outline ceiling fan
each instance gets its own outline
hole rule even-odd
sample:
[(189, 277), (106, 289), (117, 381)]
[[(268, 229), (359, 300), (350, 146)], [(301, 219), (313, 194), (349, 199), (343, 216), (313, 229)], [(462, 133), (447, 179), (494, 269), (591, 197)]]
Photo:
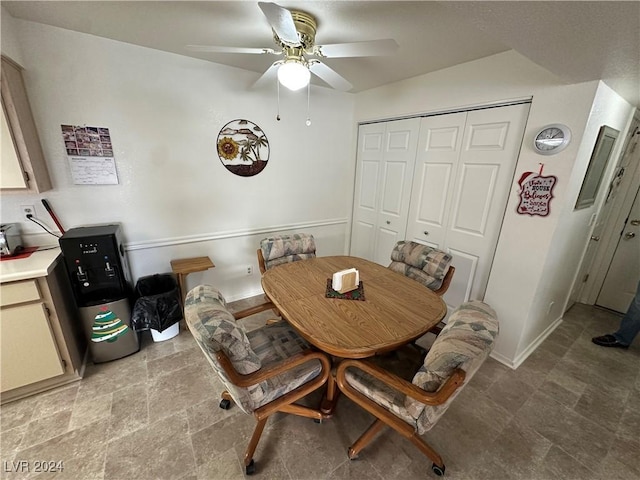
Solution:
[(353, 85), (334, 70), (317, 58), (335, 58), (392, 55), (399, 46), (394, 39), (384, 39), (358, 42), (323, 45), (315, 45), (315, 38), (317, 27), (316, 19), (311, 15), (303, 11), (286, 9), (272, 2), (257, 2), (272, 27), (276, 48), (254, 48), (196, 45), (187, 45), (186, 49), (203, 52), (282, 55), (282, 58), (275, 61), (256, 83), (260, 83), (276, 74), (280, 83), (290, 90), (297, 90), (309, 85), (311, 72), (336, 90), (349, 91)]

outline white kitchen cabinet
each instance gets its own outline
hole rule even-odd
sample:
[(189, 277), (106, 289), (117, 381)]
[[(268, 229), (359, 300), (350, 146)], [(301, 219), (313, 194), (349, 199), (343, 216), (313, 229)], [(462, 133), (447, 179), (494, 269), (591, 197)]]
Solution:
[[(15, 281), (3, 281), (0, 285), (0, 387), (2, 403), (20, 398), (80, 379), (82, 375), (82, 367), (86, 343), (79, 331), (79, 326), (63, 262), (57, 257), (47, 268), (47, 275)], [(6, 262), (20, 262), (23, 260), (9, 260)]]
[(2, 370), (0, 379), (1, 391), (3, 392), (44, 380), (63, 374), (64, 369), (49, 320), (46, 307), (42, 301), (30, 304), (14, 306), (3, 311), (1, 323), (2, 331), (0, 353)]
[(14, 62), (6, 57), (2, 56), (0, 74), (1, 85), (2, 109), (1, 155), (0, 188), (2, 192), (40, 193), (51, 189), (52, 185), (28, 99), (22, 75), (22, 68)]

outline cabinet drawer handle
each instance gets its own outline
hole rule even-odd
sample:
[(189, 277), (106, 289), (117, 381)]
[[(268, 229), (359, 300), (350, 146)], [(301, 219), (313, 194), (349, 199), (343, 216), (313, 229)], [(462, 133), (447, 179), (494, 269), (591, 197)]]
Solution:
[(424, 231), (423, 233), (426, 237), (427, 235), (428, 237), (429, 233), (428, 231)]
[(386, 222), (387, 225), (390, 225), (391, 222), (388, 220)]

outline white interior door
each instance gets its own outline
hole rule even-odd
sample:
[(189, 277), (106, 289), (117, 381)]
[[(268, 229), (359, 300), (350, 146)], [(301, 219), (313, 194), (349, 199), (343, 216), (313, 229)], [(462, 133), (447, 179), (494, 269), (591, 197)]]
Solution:
[(617, 247), (612, 261), (595, 304), (622, 313), (626, 312), (635, 294), (640, 276), (640, 189), (639, 189), (628, 217), (625, 226), (620, 235)]
[(615, 169), (613, 177), (608, 186), (606, 199), (599, 212), (584, 256), (569, 299), (565, 308), (565, 312), (576, 302), (588, 304), (596, 304), (620, 239), (620, 234), (626, 226), (636, 193), (640, 186), (640, 112), (636, 112), (628, 132), (623, 152)]
[(377, 227), (378, 186), (384, 147), (384, 137), (386, 126), (383, 122), (359, 126), (357, 160), (351, 243), (351, 255), (369, 259), (373, 259), (374, 245), (374, 233)]
[(413, 240), (451, 252), (456, 271), (449, 289), (444, 298), (448, 305), (454, 308), (470, 298), (483, 299), (518, 157), (530, 104), (523, 104), (424, 118), (422, 121), (407, 234)]
[(457, 173), (467, 112), (441, 116), (424, 117), (421, 122), (412, 189), (413, 193), (409, 214), (409, 222), (407, 228), (407, 238), (443, 250), (449, 216), (453, 189)]
[(452, 295), (466, 292), (462, 301), (472, 299), (483, 299), (516, 166), (530, 105), (525, 104), (475, 111), (468, 113), (446, 239), (447, 250), (453, 255), (456, 272), (454, 276), (455, 288), (450, 288)]
[(359, 131), (353, 225), (352, 230), (351, 254), (385, 265), (390, 264), (390, 254), (397, 241), (405, 239), (408, 212), (419, 125), (419, 118), (408, 119), (360, 126)]
[(386, 266), (391, 262), (390, 257), (392, 250), (397, 242), (405, 239), (413, 173), (415, 161), (420, 119), (414, 118), (403, 120), (388, 122), (385, 135), (385, 145), (379, 189), (380, 197), (373, 261)]

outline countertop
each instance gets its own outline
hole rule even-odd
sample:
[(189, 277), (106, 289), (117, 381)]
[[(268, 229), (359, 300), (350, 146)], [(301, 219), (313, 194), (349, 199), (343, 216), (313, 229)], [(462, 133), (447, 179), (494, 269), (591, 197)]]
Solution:
[(59, 246), (51, 249), (37, 251), (33, 253), (27, 258), (6, 260), (0, 261), (0, 282), (2, 283), (41, 277), (48, 275), (55, 265), (56, 259), (62, 254)]

